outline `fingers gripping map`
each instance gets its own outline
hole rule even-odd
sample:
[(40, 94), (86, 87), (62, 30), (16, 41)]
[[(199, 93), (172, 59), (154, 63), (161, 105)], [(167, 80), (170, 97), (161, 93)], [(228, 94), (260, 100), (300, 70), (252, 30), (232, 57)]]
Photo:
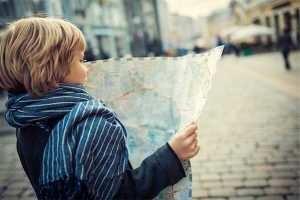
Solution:
[[(197, 121), (200, 115), (207, 98), (207, 94), (211, 85), (212, 77), (216, 70), (216, 66), (221, 56), (223, 49), (222, 45), (202, 54), (188, 55), (181, 57), (162, 57), (128, 58), (100, 60), (87, 63), (89, 70), (89, 79), (86, 87), (94, 97), (103, 100), (106, 105), (116, 113), (126, 128), (128, 136), (128, 140), (129, 158), (134, 168), (140, 165), (143, 160), (171, 139), (176, 132), (192, 121)], [(167, 188), (160, 193), (155, 199), (191, 199), (192, 190), (191, 192), (192, 176), (191, 167), (189, 161), (182, 161), (187, 176), (175, 185)]]

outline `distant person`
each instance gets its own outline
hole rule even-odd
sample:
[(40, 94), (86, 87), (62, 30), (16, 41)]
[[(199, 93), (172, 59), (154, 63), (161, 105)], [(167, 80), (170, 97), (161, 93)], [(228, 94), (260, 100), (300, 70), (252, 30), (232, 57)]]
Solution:
[(160, 45), (160, 41), (159, 40), (155, 38), (150, 44), (150, 51), (152, 52), (153, 56), (157, 56), (161, 55)]
[(290, 70), (291, 68), (289, 60), (289, 53), (293, 46), (292, 38), (290, 34), (290, 30), (286, 28), (284, 31), (284, 34), (279, 37), (278, 42), (278, 46), (281, 51), (282, 54), (284, 59), (285, 65), (286, 70)]
[(217, 36), (217, 46), (220, 46), (225, 45), (224, 41), (222, 40), (221, 36)]
[(235, 54), (238, 58), (240, 54), (240, 49), (238, 45), (237, 44), (229, 43), (229, 48), (234, 51)]
[(84, 54), (84, 57), (87, 62), (92, 61), (96, 60), (95, 59), (95, 56), (91, 48), (87, 48), (87, 49)]
[(110, 57), (110, 55), (105, 51), (103, 49), (100, 53), (100, 58), (103, 59), (109, 59)]
[(193, 122), (177, 133), (167, 142), (145, 159), (138, 168), (133, 169), (129, 160), (126, 140), (127, 136), (126, 129), (122, 124), (115, 112), (111, 110), (100, 100), (94, 98), (86, 90), (84, 84), (87, 78), (87, 69), (83, 62), (84, 53), (86, 44), (83, 34), (76, 26), (63, 19), (30, 17), (22, 19), (10, 24), (1, 37), (0, 44), (0, 87), (10, 92), (6, 107), (5, 116), (8, 123), (17, 129), (17, 151), (23, 167), (39, 199), (71, 199), (152, 199), (168, 186), (173, 185), (186, 176), (184, 169), (180, 160), (187, 160), (195, 156), (200, 151), (197, 142), (197, 125)]
[(193, 49), (193, 52), (197, 54), (201, 53), (203, 50), (203, 48), (202, 48), (197, 45), (195, 45)]

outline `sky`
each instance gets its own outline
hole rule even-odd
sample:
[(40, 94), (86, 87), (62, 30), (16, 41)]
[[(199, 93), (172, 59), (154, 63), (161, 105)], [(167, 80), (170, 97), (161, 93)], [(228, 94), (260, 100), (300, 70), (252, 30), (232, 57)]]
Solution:
[(229, 5), (230, 0), (166, 0), (170, 12), (173, 13), (178, 13), (182, 15), (191, 17), (195, 19), (201, 16), (203, 16), (203, 17), (208, 15), (214, 11), (225, 7)]

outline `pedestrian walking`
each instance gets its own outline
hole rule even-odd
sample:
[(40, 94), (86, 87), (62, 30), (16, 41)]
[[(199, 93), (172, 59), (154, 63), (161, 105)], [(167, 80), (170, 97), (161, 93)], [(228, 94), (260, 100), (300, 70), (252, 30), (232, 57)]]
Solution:
[(95, 59), (95, 56), (91, 48), (88, 48), (85, 50), (84, 57), (87, 62), (92, 61), (96, 60)]
[(285, 29), (284, 30), (284, 34), (279, 37), (278, 42), (278, 47), (280, 48), (282, 55), (283, 56), (286, 70), (290, 70), (291, 68), (291, 66), (289, 60), (289, 55), (291, 48), (292, 50), (293, 45), (292, 38), (290, 34), (290, 30), (287, 28)]
[(17, 151), (23, 167), (39, 199), (152, 199), (167, 186), (174, 184), (186, 176), (180, 160), (190, 159), (198, 153), (199, 149), (197, 143), (196, 124), (192, 123), (182, 130), (176, 133), (172, 139), (148, 157), (144, 159), (139, 168), (132, 169), (128, 156), (126, 141), (126, 129), (113, 111), (106, 107), (103, 102), (94, 98), (86, 91), (84, 84), (87, 78), (87, 69), (83, 63), (86, 44), (82, 33), (76, 26), (63, 19), (31, 17), (18, 20), (7, 27), (0, 41), (0, 86), (9, 92), (5, 117), (8, 123), (17, 129)]

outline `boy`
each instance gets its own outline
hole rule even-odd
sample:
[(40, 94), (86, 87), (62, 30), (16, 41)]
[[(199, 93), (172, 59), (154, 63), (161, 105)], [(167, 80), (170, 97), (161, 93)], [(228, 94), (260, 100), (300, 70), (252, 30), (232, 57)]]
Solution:
[(0, 86), (9, 92), (5, 116), (8, 123), (17, 129), (17, 150), (24, 169), (39, 199), (148, 199), (153, 198), (165, 187), (176, 183), (185, 176), (180, 160), (186, 160), (196, 155), (200, 149), (197, 143), (196, 125), (193, 123), (177, 133), (171, 140), (143, 161), (140, 167), (133, 170), (128, 159), (128, 152), (126, 146), (126, 130), (114, 112), (110, 111), (101, 101), (95, 99), (87, 93), (83, 85), (87, 77), (87, 69), (83, 64), (83, 58), (86, 45), (84, 38), (80, 30), (71, 23), (61, 19), (32, 17), (19, 20), (8, 26), (0, 41)]

